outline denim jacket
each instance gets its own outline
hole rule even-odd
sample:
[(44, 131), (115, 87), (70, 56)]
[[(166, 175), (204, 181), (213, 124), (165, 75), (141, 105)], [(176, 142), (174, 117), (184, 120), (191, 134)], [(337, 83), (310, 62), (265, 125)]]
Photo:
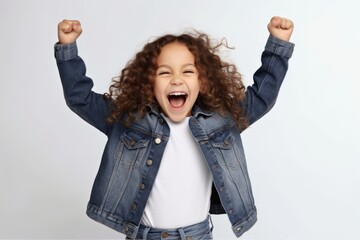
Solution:
[[(106, 120), (111, 110), (111, 103), (101, 95), (92, 91), (93, 82), (86, 74), (86, 68), (84, 62), (78, 55), (76, 43), (66, 45), (55, 44), (55, 56), (61, 79), (66, 103), (73, 111), (86, 121), (107, 135), (108, 139), (103, 154), (100, 167), (93, 186), (87, 209), (87, 216), (103, 224), (132, 238), (136, 236), (142, 215), (159, 168), (164, 150), (169, 139), (170, 131), (163, 115), (157, 107), (149, 107), (147, 113), (144, 118), (139, 118), (128, 128), (124, 123), (127, 115), (122, 116), (119, 121), (110, 125)], [(222, 116), (216, 113), (203, 110), (194, 105), (189, 122), (189, 127), (213, 176), (213, 185), (210, 210), (210, 214), (221, 214), (226, 213), (231, 223), (234, 234), (238, 237), (254, 225), (257, 219), (257, 213), (254, 201), (239, 129), (230, 115)], [(275, 103), (279, 90), (288, 68), (288, 61), (293, 52), (294, 44), (277, 39), (270, 35), (261, 58), (262, 64), (254, 75), (254, 84), (247, 88), (245, 100), (241, 103), (250, 125), (269, 111)]]

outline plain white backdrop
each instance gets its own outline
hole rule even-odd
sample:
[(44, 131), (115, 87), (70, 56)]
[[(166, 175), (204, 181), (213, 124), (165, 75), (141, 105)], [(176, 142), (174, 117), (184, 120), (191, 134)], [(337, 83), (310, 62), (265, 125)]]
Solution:
[[(247, 240), (360, 240), (360, 194), (359, 190), (360, 178), (360, 94), (359, 71), (360, 41), (358, 0), (330, 1), (315, 0), (311, 1), (272, 0), (268, 1), (200, 0), (107, 1), (93, 0), (72, 1), (36, 0), (0, 0), (0, 189), (0, 238), (7, 239), (41, 238), (104, 239), (121, 239), (122, 235), (89, 219), (84, 213), (93, 181), (97, 172), (106, 137), (78, 117), (66, 107), (53, 53), (53, 45), (57, 40), (57, 23), (63, 19), (80, 19), (84, 31), (78, 42), (80, 54), (87, 63), (88, 73), (95, 82), (95, 91), (106, 92), (112, 77), (117, 76), (126, 63), (147, 41), (165, 33), (177, 33), (193, 28), (208, 33), (215, 39), (226, 37), (230, 45), (237, 48), (224, 54), (239, 67), (247, 84), (251, 84), (253, 72), (260, 66), (260, 56), (268, 35), (266, 25), (273, 15), (285, 16), (294, 20), (295, 28), (292, 40), (296, 45), (289, 71), (274, 109), (242, 134), (259, 217), (257, 224), (240, 239)], [(215, 239), (235, 239), (226, 216), (213, 216)]]

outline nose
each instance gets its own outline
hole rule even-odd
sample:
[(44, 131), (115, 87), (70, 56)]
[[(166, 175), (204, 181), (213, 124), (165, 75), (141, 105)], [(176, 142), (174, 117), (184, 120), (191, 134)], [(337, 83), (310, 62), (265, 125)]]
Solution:
[(183, 81), (181, 77), (177, 75), (173, 75), (175, 76), (171, 79), (171, 84), (174, 85), (179, 85), (183, 83)]

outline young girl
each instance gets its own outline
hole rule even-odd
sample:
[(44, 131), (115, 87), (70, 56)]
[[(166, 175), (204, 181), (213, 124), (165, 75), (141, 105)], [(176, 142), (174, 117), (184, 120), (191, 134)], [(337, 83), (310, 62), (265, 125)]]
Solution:
[(95, 180), (87, 210), (89, 217), (126, 235), (128, 239), (212, 239), (209, 213), (216, 214), (227, 214), (232, 225), (232, 229), (238, 238), (256, 223), (257, 217), (240, 134), (246, 128), (268, 112), (274, 104), (288, 67), (288, 61), (292, 54), (294, 45), (288, 42), (293, 30), (293, 24), (290, 20), (279, 17), (273, 17), (268, 25), (270, 34), (261, 59), (263, 64), (254, 75), (254, 84), (246, 89), (235, 66), (221, 60), (217, 53), (218, 48), (225, 44), (211, 45), (206, 34), (165, 35), (146, 45), (126, 66), (122, 71), (119, 79), (114, 79), (107, 94), (100, 95), (92, 91), (93, 81), (85, 75), (86, 70), (84, 62), (78, 55), (76, 41), (82, 31), (79, 21), (65, 20), (58, 24), (59, 43), (55, 45), (55, 54), (67, 105), (82, 118), (108, 136), (99, 171)]

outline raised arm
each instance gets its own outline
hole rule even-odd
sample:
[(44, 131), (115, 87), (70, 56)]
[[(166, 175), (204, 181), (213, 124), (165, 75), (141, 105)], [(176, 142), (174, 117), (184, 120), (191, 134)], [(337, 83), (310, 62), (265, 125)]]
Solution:
[(288, 42), (292, 34), (294, 26), (291, 20), (279, 17), (273, 17), (268, 24), (268, 28), (270, 35), (261, 58), (262, 66), (254, 73), (254, 81), (253, 85), (248, 87), (246, 92), (246, 96), (242, 104), (248, 119), (249, 124), (252, 124), (268, 112), (272, 108), (275, 103), (282, 83), (288, 68), (288, 60), (292, 55), (294, 44), (289, 42)]
[(98, 94), (92, 91), (93, 85), (93, 80), (86, 76), (86, 67), (84, 62), (78, 55), (76, 40), (82, 32), (82, 29), (79, 21), (75, 20), (64, 20), (58, 24), (58, 38), (59, 42), (55, 45), (55, 56), (62, 84), (66, 102), (69, 108), (90, 124), (106, 134), (109, 132), (109, 124), (107, 124), (106, 119), (109, 115), (110, 111), (110, 101), (106, 100), (102, 94)]

